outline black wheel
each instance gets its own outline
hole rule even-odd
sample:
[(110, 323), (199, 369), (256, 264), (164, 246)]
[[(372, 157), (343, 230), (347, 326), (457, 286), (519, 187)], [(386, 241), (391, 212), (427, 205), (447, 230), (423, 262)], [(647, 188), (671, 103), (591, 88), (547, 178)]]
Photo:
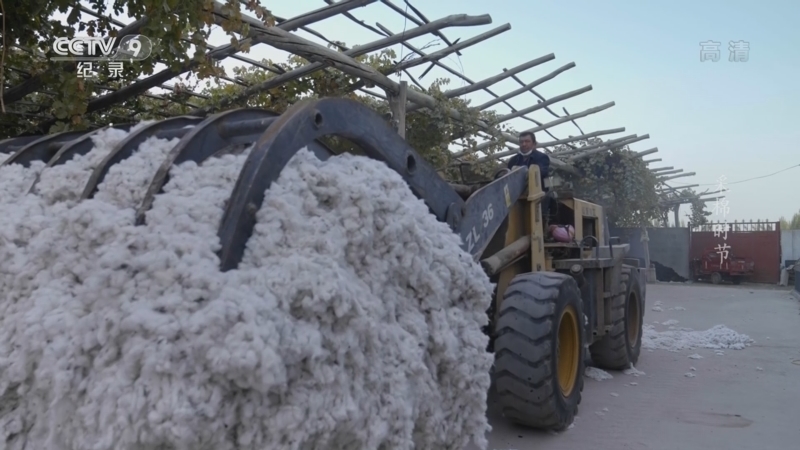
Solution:
[(716, 285), (721, 283), (722, 279), (722, 277), (720, 273), (716, 272), (712, 273), (712, 274), (710, 278), (712, 283)]
[(742, 277), (740, 276), (733, 276), (731, 279), (731, 280), (734, 285), (740, 285), (742, 281)]
[(520, 425), (547, 430), (563, 430), (573, 422), (583, 387), (584, 312), (579, 289), (574, 279), (568, 275), (552, 272), (538, 272), (518, 275), (512, 280), (503, 297), (498, 316), (496, 330), (494, 380), (499, 403), (506, 418)]
[(631, 364), (636, 364), (641, 350), (641, 340), (643, 324), (644, 306), (644, 297), (638, 274), (632, 272), (630, 267), (622, 267), (620, 289), (622, 293), (612, 300), (610, 321), (613, 328), (600, 340), (589, 347), (594, 364), (605, 369), (620, 370), (629, 368)]

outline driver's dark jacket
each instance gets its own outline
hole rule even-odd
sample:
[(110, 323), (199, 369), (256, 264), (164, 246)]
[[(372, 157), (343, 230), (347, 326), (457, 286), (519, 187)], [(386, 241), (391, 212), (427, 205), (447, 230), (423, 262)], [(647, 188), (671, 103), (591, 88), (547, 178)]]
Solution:
[(540, 167), (542, 182), (542, 186), (544, 186), (544, 179), (549, 176), (549, 169), (550, 163), (549, 156), (546, 154), (533, 149), (528, 155), (525, 155), (518, 153), (511, 157), (508, 161), (508, 168), (511, 169), (516, 166), (520, 166), (529, 167), (534, 164)]

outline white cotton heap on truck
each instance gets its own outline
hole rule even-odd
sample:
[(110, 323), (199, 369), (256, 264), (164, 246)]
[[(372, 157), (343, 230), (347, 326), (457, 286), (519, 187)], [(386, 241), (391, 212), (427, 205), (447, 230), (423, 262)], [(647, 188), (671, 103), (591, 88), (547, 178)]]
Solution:
[(112, 166), (92, 199), (78, 201), (92, 170), (127, 134), (110, 128), (94, 134), (94, 150), (56, 167), (9, 165), (0, 167), (0, 449), (50, 450), (407, 449), (462, 449), (472, 440), (485, 449), (486, 401), (492, 360), (482, 331), (493, 288), (482, 269), (460, 247), (460, 239), (413, 195), (399, 174), (377, 161), (348, 154), (322, 162), (305, 149), (295, 156), (267, 192), (239, 268), (224, 272), (219, 270), (217, 227), (248, 152), (173, 166), (163, 193), (157, 196), (143, 226), (134, 226), (135, 211), (165, 155), (178, 141), (149, 137), (132, 157)]

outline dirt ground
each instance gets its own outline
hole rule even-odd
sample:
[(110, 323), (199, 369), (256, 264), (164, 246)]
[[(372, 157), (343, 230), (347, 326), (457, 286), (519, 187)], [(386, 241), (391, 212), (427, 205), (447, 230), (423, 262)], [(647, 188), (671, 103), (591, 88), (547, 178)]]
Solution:
[[(637, 377), (612, 371), (613, 379), (600, 381), (587, 378), (579, 413), (573, 427), (558, 435), (522, 429), (508, 424), (493, 407), (491, 396), (489, 416), (494, 429), (488, 436), (490, 450), (624, 449), (679, 450), (762, 450), (800, 448), (800, 300), (788, 290), (754, 285), (718, 286), (699, 284), (648, 284), (645, 323), (662, 322), (672, 319), (679, 321), (679, 326), (704, 331), (720, 323), (755, 340), (754, 344), (742, 350), (724, 350), (724, 356), (703, 348), (673, 352), (665, 350), (643, 350), (636, 368), (646, 374)], [(655, 301), (661, 301), (663, 311), (652, 311)], [(703, 359), (689, 359), (691, 354), (700, 354)], [(668, 328), (654, 324), (658, 332)], [(669, 310), (679, 306), (686, 310)]]

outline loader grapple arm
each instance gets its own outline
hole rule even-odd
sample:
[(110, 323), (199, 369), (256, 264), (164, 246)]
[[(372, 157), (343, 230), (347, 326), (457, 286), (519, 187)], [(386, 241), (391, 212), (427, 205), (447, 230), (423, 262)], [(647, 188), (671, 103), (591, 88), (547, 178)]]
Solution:
[(28, 168), (33, 161), (47, 161), (55, 155), (64, 144), (68, 143), (90, 131), (82, 130), (84, 131), (70, 131), (42, 137), (18, 149), (14, 149), (14, 154), (3, 163), (8, 164), (19, 164)]
[(325, 99), (295, 104), (271, 125), (258, 141), (246, 161), (226, 208), (219, 231), (221, 270), (227, 270), (237, 267), (243, 256), (246, 244), (253, 231), (256, 213), (262, 205), (264, 194), (296, 152), (320, 137), (334, 135), (346, 138), (360, 147), (367, 156), (384, 162), (403, 177), (414, 194), (423, 200), (438, 220), (448, 223), (453, 231), (461, 236), (463, 248), (476, 258), (481, 254), (507, 215), (511, 202), (515, 202), (526, 187), (527, 171), (517, 170), (477, 191), (465, 202), (447, 182), (374, 111), (356, 101), (341, 99)]
[(528, 177), (528, 171), (523, 168), (518, 168), (487, 185), (472, 194), (466, 202), (466, 213), (455, 231), (462, 237), (462, 247), (476, 258), (481, 256), (496, 232), (509, 214), (509, 209), (520, 197), (527, 187)]
[[(218, 253), (222, 271), (237, 267), (243, 256), (266, 191), (297, 152), (305, 146), (323, 161), (335, 153), (317, 139), (327, 136), (340, 136), (359, 146), (368, 157), (382, 161), (401, 175), (415, 195), (425, 202), (432, 214), (462, 238), (462, 248), (477, 260), (508, 215), (509, 209), (527, 188), (528, 172), (521, 168), (508, 173), (476, 191), (465, 200), (376, 112), (354, 100), (330, 98), (297, 103), (280, 116), (270, 111), (248, 108), (227, 111), (207, 117), (175, 117), (140, 126), (113, 148), (93, 172), (82, 191), (81, 199), (92, 198), (112, 166), (130, 157), (147, 138), (180, 139), (161, 164), (136, 212), (136, 225), (142, 225), (156, 195), (162, 192), (172, 166), (185, 161), (200, 163), (227, 150), (255, 143), (240, 173), (228, 202), (218, 231), (221, 247)], [(0, 152), (13, 154), (1, 165), (18, 164), (29, 166), (32, 161), (46, 161), (45, 170), (91, 151), (94, 145), (91, 136), (99, 130), (81, 132), (75, 131), (46, 136), (26, 136), (0, 141)], [(133, 124), (120, 124), (108, 127), (129, 130)], [(27, 191), (33, 193), (39, 176)]]

